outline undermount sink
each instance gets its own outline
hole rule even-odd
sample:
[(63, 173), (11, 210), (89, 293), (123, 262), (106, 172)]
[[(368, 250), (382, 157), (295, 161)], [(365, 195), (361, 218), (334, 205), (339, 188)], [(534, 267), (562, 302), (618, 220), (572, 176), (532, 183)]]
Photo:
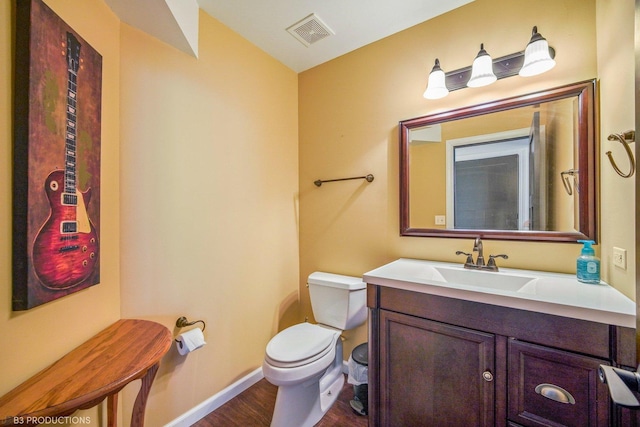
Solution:
[(527, 284), (537, 279), (536, 278), (522, 275), (507, 274), (500, 272), (492, 272), (477, 270), (472, 270), (461, 268), (433, 267), (443, 278), (448, 283), (453, 283), (461, 285), (480, 287), (513, 291), (517, 291)]

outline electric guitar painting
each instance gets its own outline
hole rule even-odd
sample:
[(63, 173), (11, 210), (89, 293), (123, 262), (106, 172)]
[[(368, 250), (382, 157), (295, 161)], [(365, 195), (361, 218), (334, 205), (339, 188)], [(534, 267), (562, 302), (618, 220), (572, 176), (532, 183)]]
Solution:
[(99, 247), (96, 229), (88, 217), (87, 210), (91, 195), (91, 189), (81, 193), (77, 188), (76, 160), (77, 146), (76, 141), (77, 129), (76, 122), (77, 90), (80, 50), (81, 46), (74, 35), (67, 32), (66, 54), (68, 69), (64, 170), (55, 170), (49, 174), (45, 182), (45, 190), (50, 206), (50, 215), (39, 231), (35, 239), (32, 251), (33, 267), (38, 278), (44, 287), (55, 290), (66, 289), (79, 285), (91, 276), (98, 259)]

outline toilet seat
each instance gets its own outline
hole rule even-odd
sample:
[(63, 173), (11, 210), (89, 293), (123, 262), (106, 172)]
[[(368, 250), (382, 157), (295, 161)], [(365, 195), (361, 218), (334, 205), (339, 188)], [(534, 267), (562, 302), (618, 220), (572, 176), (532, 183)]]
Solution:
[(339, 335), (339, 331), (329, 329), (316, 325), (308, 323), (302, 323), (290, 327), (282, 331), (272, 338), (269, 342), (266, 349), (266, 360), (273, 366), (283, 368), (292, 368), (305, 365), (313, 362), (323, 357), (332, 350)]

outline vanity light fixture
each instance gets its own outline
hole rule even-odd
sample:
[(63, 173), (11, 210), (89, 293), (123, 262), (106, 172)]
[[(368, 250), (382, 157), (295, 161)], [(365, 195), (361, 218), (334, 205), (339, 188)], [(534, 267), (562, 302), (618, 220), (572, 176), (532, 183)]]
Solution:
[(426, 89), (423, 95), (426, 99), (439, 99), (444, 97), (448, 95), (449, 91), (445, 83), (445, 74), (440, 67), (439, 59), (436, 58), (434, 67), (433, 67), (428, 79), (428, 84)]
[(524, 63), (519, 72), (519, 76), (527, 77), (537, 75), (546, 72), (555, 66), (555, 62), (550, 53), (549, 45), (545, 38), (540, 35), (537, 31), (537, 26), (534, 26), (532, 30), (532, 36), (530, 41), (525, 50)]
[(555, 51), (537, 31), (537, 25), (532, 28), (532, 36), (525, 50), (511, 54), (492, 60), (481, 43), (480, 50), (472, 65), (446, 73), (441, 69), (439, 60), (437, 58), (428, 80), (428, 84), (423, 96), (428, 99), (438, 99), (446, 96), (449, 92), (468, 87), (479, 87), (488, 85), (499, 79), (519, 75), (526, 77), (540, 74), (549, 70), (555, 66)]
[(486, 51), (483, 44), (480, 45), (480, 50), (473, 62), (471, 76), (467, 84), (468, 87), (480, 87), (488, 85), (496, 81), (497, 78), (493, 71), (493, 63), (492, 59)]

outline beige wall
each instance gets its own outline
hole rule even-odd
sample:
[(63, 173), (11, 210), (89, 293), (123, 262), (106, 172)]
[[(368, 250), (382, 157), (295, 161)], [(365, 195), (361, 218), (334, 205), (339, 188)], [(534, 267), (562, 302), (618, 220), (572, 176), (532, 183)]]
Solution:
[[(477, 0), (470, 4), (300, 74), (300, 267), (301, 281), (315, 269), (359, 276), (373, 268), (401, 257), (422, 258), (458, 262), (464, 261), (454, 255), (456, 250), (471, 250), (472, 242), (468, 239), (399, 237), (398, 121), (423, 115), (598, 77), (602, 80), (602, 98), (619, 104), (616, 110), (626, 110), (613, 129), (633, 127), (633, 4), (631, 0), (620, 2), (598, 0), (599, 8), (608, 12), (600, 19), (610, 30), (606, 39), (607, 56), (625, 57), (621, 65), (605, 62), (594, 49), (604, 36), (596, 32), (596, 1), (574, 0), (544, 0), (533, 3), (525, 0)], [(496, 57), (523, 50), (535, 25), (557, 51), (557, 67), (539, 77), (503, 79), (485, 88), (459, 90), (440, 100), (425, 100), (422, 96), (433, 61), (437, 57), (445, 71), (470, 65), (482, 41), (489, 53)], [(605, 201), (615, 193), (617, 207), (602, 207), (601, 221), (605, 279), (629, 296), (635, 297), (634, 265), (625, 272), (614, 272), (610, 265), (609, 246), (620, 245), (634, 255), (634, 212), (632, 179), (625, 183), (611, 175), (605, 164), (601, 186)], [(508, 267), (574, 272), (580, 245), (531, 242), (485, 241), (487, 253), (507, 253), (510, 259), (501, 263)], [(316, 188), (311, 183), (319, 177), (355, 176), (373, 173), (376, 179), (370, 184), (358, 181), (334, 184)], [(346, 351), (367, 339), (366, 327), (347, 334)], [(304, 315), (311, 316), (308, 293), (301, 287), (301, 302)], [(602, 108), (603, 124), (618, 113)]]
[[(297, 159), (297, 74), (201, 12), (199, 59), (195, 59), (120, 22), (101, 0), (82, 1), (46, 0), (49, 5), (103, 55), (101, 284), (22, 313), (11, 312), (11, 240), (1, 240), (2, 297), (0, 303), (1, 338), (13, 351), (5, 351), (0, 366), (0, 396), (122, 316), (156, 320), (174, 331), (175, 320), (181, 316), (205, 320), (207, 346), (184, 358), (173, 348), (163, 360), (147, 405), (147, 425), (164, 425), (261, 365), (266, 343), (278, 330), (298, 320)], [(2, 182), (0, 220), (3, 229), (11, 230), (12, 98), (12, 2), (3, 0), (0, 4), (1, 81), (0, 101), (6, 114), (0, 115)], [(122, 392), (121, 425), (127, 425), (138, 385), (131, 385)], [(101, 411), (89, 411), (93, 425), (101, 425)]]
[[(11, 241), (8, 237), (11, 231), (13, 115), (12, 108), (13, 86), (13, 32), (14, 1), (0, 2), (0, 127), (0, 227), (3, 231), (0, 246), (0, 334), (4, 349), (0, 366), (0, 396), (16, 386), (113, 322), (120, 317), (120, 219), (119, 134), (119, 20), (101, 0), (74, 2), (62, 0), (49, 0), (45, 2), (103, 56), (102, 141), (101, 238), (101, 284), (27, 311), (11, 312)], [(97, 411), (90, 411), (93, 421), (98, 422)]]
[[(147, 410), (147, 424), (158, 427), (180, 415), (261, 365), (267, 341), (281, 328), (280, 319), (289, 302), (297, 300), (298, 280), (297, 208), (297, 78), (296, 74), (203, 12), (200, 16), (199, 59), (193, 58), (123, 23), (121, 35), (121, 215), (122, 316), (153, 319), (173, 329), (178, 316), (204, 320), (207, 345), (184, 358), (173, 347), (160, 367)], [(131, 390), (126, 395), (129, 405), (134, 401)]]
[[(610, 150), (622, 171), (627, 172), (629, 165), (627, 155), (619, 142), (606, 140), (608, 135), (626, 131), (635, 128), (634, 22), (634, 2), (630, 0), (597, 0), (597, 28), (598, 76), (600, 80), (600, 131), (601, 147), (600, 151), (601, 221), (602, 249), (601, 253), (603, 274), (607, 281), (632, 298), (635, 298), (635, 275), (636, 267), (635, 214), (638, 205), (635, 196), (635, 179), (624, 179), (616, 174), (605, 153)], [(627, 249), (627, 270), (612, 265), (612, 247)], [(630, 147), (637, 149), (637, 142)]]
[[(481, 0), (297, 75), (205, 14), (200, 15), (200, 59), (194, 59), (121, 23), (101, 0), (45, 1), (103, 55), (101, 284), (26, 312), (11, 312), (11, 241), (0, 239), (0, 337), (16, 351), (4, 352), (0, 370), (1, 395), (121, 316), (153, 319), (172, 329), (177, 316), (206, 320), (207, 346), (183, 359), (172, 349), (164, 360), (148, 403), (147, 424), (162, 426), (260, 365), (266, 342), (275, 332), (302, 316), (312, 317), (304, 281), (314, 269), (356, 276), (401, 256), (457, 261), (454, 251), (471, 249), (468, 240), (399, 237), (398, 228), (398, 120), (595, 77), (601, 79), (602, 180), (601, 229), (604, 278), (629, 296), (634, 296), (633, 181), (620, 179), (609, 167), (603, 152), (611, 148), (624, 166), (623, 152), (606, 140), (606, 134), (633, 128), (633, 1), (544, 0), (532, 11), (528, 0)], [(468, 66), (482, 41), (495, 57), (522, 49), (534, 24), (558, 51), (558, 66), (545, 76), (524, 80), (514, 77), (482, 89), (457, 91), (441, 101), (427, 101), (421, 96), (435, 56), (447, 70)], [(13, 1), (0, 1), (0, 107), (0, 127), (0, 222), (4, 230), (11, 230)], [(577, 245), (487, 241), (487, 251), (509, 253), (508, 266), (571, 272), (579, 249)], [(630, 269), (621, 272), (610, 265), (610, 247), (619, 246), (629, 250)], [(375, 182), (354, 181), (313, 186), (314, 180), (374, 173)], [(365, 326), (346, 335), (345, 355), (356, 345), (367, 340)], [(137, 388), (129, 387), (123, 394), (123, 411), (129, 412)], [(301, 313), (297, 313), (297, 292), (301, 292)]]

